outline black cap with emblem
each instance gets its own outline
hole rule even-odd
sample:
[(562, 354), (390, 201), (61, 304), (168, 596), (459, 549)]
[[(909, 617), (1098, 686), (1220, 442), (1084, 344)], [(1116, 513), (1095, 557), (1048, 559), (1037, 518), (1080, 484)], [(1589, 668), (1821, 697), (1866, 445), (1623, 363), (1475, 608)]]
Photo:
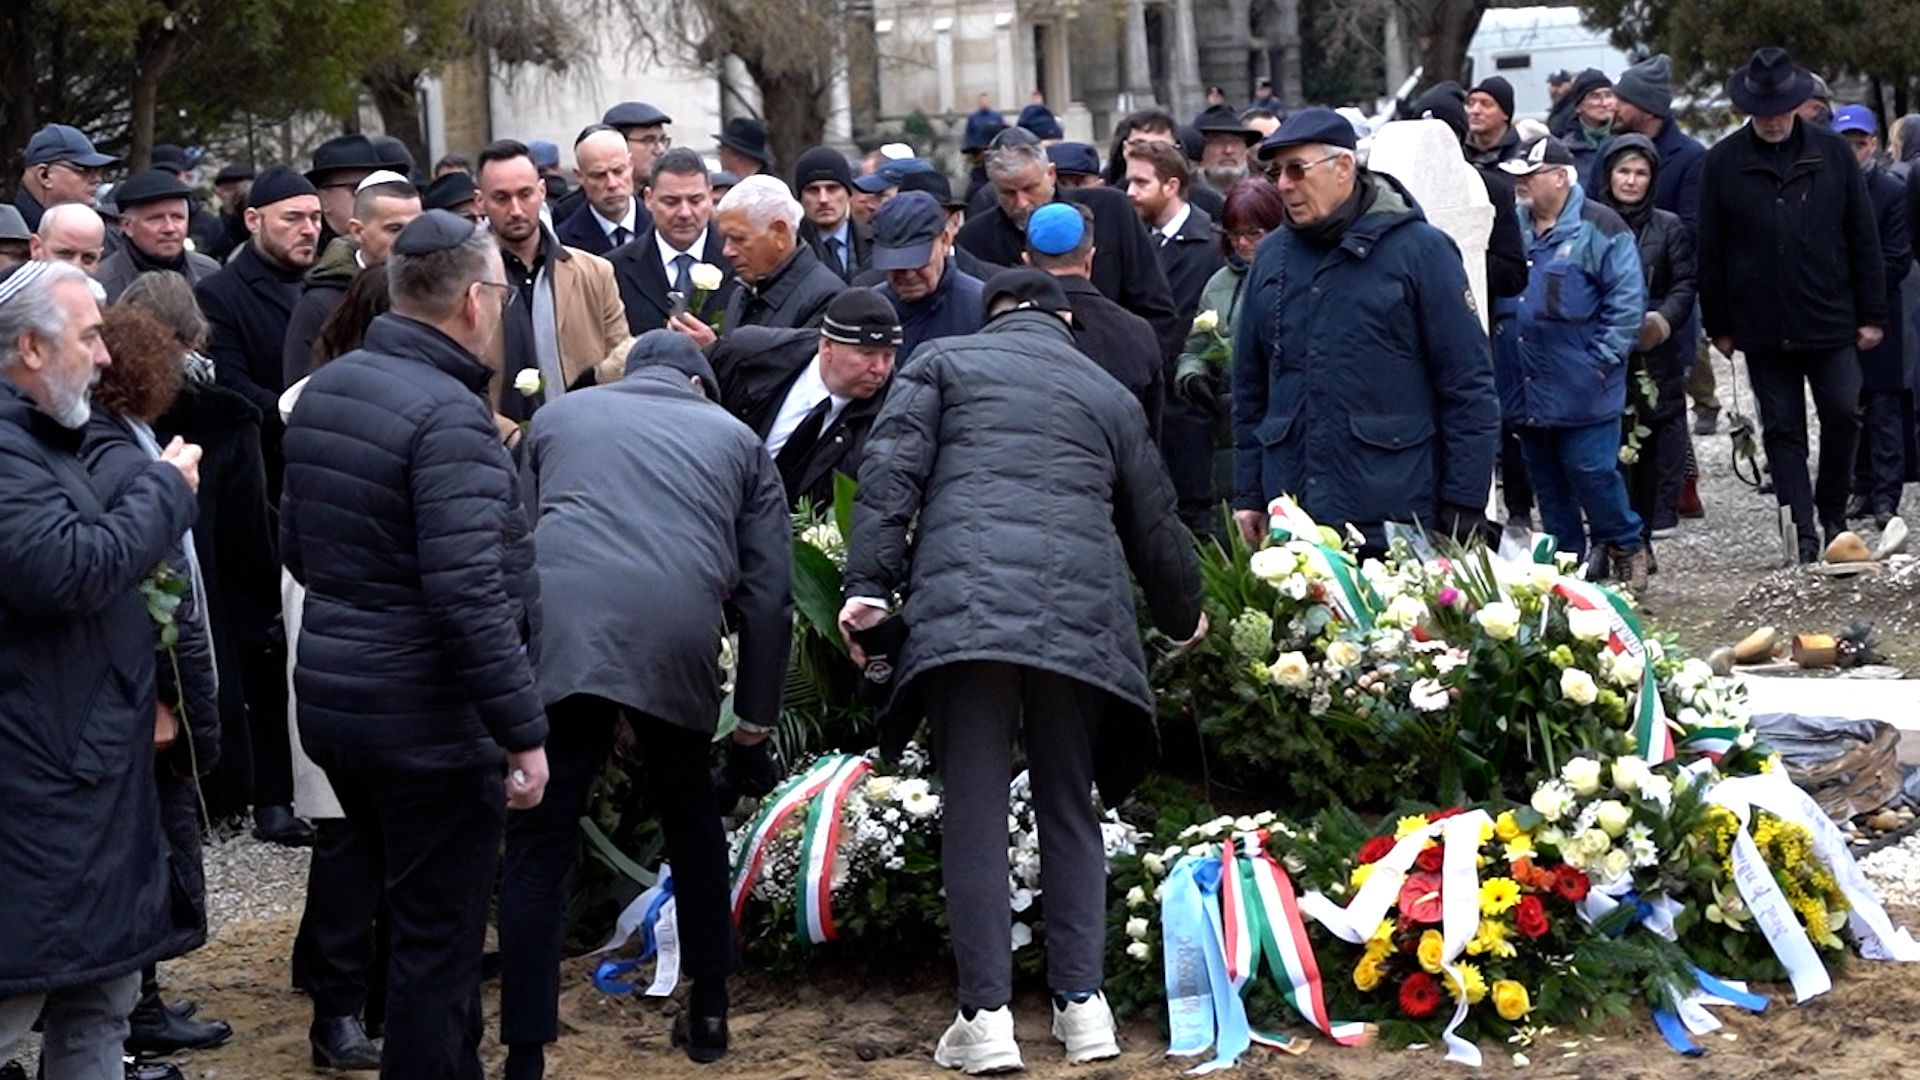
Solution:
[(409, 257), (419, 257), (451, 250), (468, 241), (475, 233), (477, 226), (466, 218), (448, 211), (436, 209), (426, 211), (407, 224), (400, 232), (393, 245), (393, 253)]
[(840, 294), (828, 305), (821, 330), (823, 338), (846, 344), (877, 346), (899, 346), (903, 339), (903, 329), (898, 315), (890, 302), (870, 288), (850, 288)]

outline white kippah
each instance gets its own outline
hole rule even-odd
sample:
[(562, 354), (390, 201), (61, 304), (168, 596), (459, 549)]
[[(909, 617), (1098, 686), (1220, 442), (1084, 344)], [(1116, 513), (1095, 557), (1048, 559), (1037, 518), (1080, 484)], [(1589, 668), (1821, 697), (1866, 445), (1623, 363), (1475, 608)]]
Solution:
[(410, 183), (408, 178), (395, 171), (382, 169), (371, 173), (361, 180), (355, 189), (356, 195), (370, 187), (382, 184), (399, 183)]

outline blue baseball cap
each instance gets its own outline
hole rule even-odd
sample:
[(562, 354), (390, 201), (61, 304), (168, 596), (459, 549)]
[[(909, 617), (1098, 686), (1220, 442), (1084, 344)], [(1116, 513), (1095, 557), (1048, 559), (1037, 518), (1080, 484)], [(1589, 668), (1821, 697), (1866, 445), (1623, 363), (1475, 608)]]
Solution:
[(933, 166), (922, 158), (912, 157), (900, 159), (889, 160), (870, 173), (854, 179), (854, 188), (868, 194), (879, 194), (890, 188), (897, 187), (905, 176), (917, 173), (933, 171)]
[(947, 226), (947, 213), (932, 195), (921, 191), (903, 192), (886, 203), (874, 217), (870, 266), (882, 270), (908, 270), (923, 267), (931, 261), (935, 243)]
[(1357, 147), (1357, 136), (1351, 123), (1331, 109), (1316, 106), (1302, 109), (1291, 114), (1284, 123), (1262, 142), (1258, 149), (1258, 157), (1263, 161), (1271, 158), (1278, 150), (1290, 146), (1306, 144), (1321, 144), (1353, 150)]
[(530, 158), (538, 168), (557, 168), (559, 164), (559, 152), (556, 144), (550, 141), (542, 140), (535, 140), (527, 144)]
[(1853, 104), (1843, 106), (1834, 111), (1832, 129), (1839, 133), (1858, 132), (1876, 136), (1878, 132), (1877, 120), (1871, 109), (1864, 105)]
[(1047, 148), (1047, 155), (1058, 174), (1098, 175), (1101, 171), (1097, 152), (1089, 145), (1077, 142), (1061, 142)]
[(1081, 242), (1087, 225), (1076, 204), (1065, 202), (1054, 202), (1036, 209), (1028, 217), (1026, 232), (1028, 245), (1035, 251), (1045, 255), (1061, 255), (1071, 251)]
[(60, 162), (69, 162), (83, 168), (102, 168), (118, 162), (118, 158), (98, 152), (88, 138), (77, 128), (62, 124), (49, 124), (32, 134), (23, 156), (23, 163), (30, 166)]

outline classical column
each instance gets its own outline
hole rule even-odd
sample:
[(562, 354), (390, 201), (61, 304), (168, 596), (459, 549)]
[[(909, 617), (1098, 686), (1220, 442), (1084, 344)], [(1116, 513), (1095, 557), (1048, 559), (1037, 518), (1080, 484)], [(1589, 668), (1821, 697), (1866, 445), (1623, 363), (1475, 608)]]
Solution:
[(1026, 92), (1017, 85), (1016, 54), (1014, 35), (1015, 16), (1013, 12), (1001, 12), (994, 15), (995, 35), (997, 101), (1001, 103), (1003, 108), (1013, 107), (1026, 100)]
[(1126, 100), (1123, 107), (1130, 110), (1142, 108), (1155, 103), (1149, 63), (1144, 0), (1127, 0), (1125, 30), (1126, 54), (1126, 67), (1123, 95)]
[(1173, 30), (1170, 62), (1168, 66), (1172, 110), (1177, 120), (1184, 123), (1200, 111), (1204, 103), (1204, 88), (1200, 80), (1198, 45), (1192, 0), (1173, 0), (1172, 10)]

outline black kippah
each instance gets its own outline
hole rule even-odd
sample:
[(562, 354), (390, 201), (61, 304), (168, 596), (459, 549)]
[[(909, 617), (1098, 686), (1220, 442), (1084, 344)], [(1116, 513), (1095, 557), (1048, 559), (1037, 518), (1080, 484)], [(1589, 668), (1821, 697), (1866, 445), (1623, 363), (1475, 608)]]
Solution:
[(477, 226), (467, 219), (449, 211), (436, 209), (426, 211), (407, 224), (400, 232), (393, 245), (393, 252), (410, 257), (424, 256), (454, 249), (468, 241), (475, 233)]
[(317, 195), (317, 189), (304, 176), (284, 165), (275, 165), (261, 172), (254, 182), (248, 194), (247, 207), (255, 209), (261, 208), (286, 199), (304, 195)]

